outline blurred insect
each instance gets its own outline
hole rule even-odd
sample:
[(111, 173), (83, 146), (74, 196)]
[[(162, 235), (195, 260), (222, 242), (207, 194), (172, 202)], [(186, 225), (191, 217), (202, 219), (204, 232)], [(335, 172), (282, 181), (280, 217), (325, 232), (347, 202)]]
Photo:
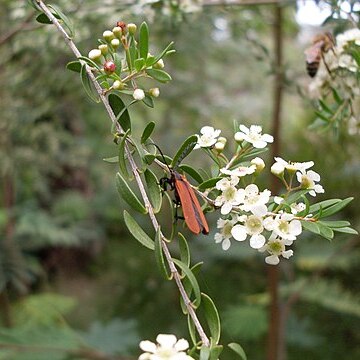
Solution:
[[(170, 173), (170, 177), (164, 177), (160, 179), (160, 185), (166, 192), (168, 184), (171, 190), (174, 190), (175, 196), (175, 203), (181, 206), (185, 222), (189, 229), (191, 231), (196, 234), (200, 233), (207, 234), (209, 233), (209, 227), (194, 190), (188, 181), (185, 176), (174, 170), (177, 166), (170, 168), (167, 163), (165, 157), (157, 145), (153, 144), (157, 147), (164, 160), (164, 164), (168, 167)], [(180, 156), (178, 163), (183, 159)]]
[(324, 54), (330, 50), (333, 50), (334, 46), (334, 40), (331, 34), (329, 32), (321, 34), (314, 37), (312, 44), (309, 48), (305, 50), (306, 62), (306, 66), (307, 72), (310, 77), (315, 77), (319, 68), (321, 60), (322, 60), (328, 72), (330, 73), (330, 70), (324, 58)]

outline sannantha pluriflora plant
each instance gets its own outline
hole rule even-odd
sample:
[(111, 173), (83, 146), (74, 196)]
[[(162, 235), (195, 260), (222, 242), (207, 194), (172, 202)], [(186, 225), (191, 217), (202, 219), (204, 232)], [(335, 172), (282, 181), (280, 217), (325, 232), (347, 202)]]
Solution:
[(338, 34), (333, 40), (333, 46), (327, 51), (323, 53), (319, 68), (313, 81), (309, 84), (308, 91), (310, 97), (319, 100), (318, 104), (317, 119), (314, 125), (319, 126), (339, 127), (339, 123), (345, 123), (349, 135), (360, 135), (360, 29), (355, 27)]

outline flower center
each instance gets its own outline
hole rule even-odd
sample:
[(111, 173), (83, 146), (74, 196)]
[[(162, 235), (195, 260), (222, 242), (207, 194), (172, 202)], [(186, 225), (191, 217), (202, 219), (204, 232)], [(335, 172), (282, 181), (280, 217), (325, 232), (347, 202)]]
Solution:
[(281, 232), (286, 233), (290, 232), (289, 231), (289, 223), (286, 221), (283, 220), (279, 222), (279, 224), (278, 228)]
[(279, 239), (275, 239), (275, 240), (269, 242), (268, 245), (268, 251), (271, 253), (275, 255), (279, 255), (285, 250), (285, 246), (284, 245)]
[(263, 230), (262, 219), (254, 215), (252, 215), (248, 217), (245, 224), (247, 231), (250, 235), (258, 234), (262, 232)]
[(229, 186), (231, 187), (226, 188), (223, 192), (224, 199), (227, 201), (230, 201), (234, 199), (236, 194), (236, 190), (237, 191), (235, 187)]
[(227, 222), (224, 226), (222, 230), (222, 235), (223, 233), (224, 238), (228, 238), (232, 237), (231, 231), (233, 226), (231, 223), (232, 222)]

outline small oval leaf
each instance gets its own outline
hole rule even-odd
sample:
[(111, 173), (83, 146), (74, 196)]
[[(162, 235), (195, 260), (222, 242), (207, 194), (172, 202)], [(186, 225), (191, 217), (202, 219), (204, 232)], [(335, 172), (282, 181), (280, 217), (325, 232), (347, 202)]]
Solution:
[(147, 26), (146, 22), (143, 22), (140, 27), (139, 34), (139, 45), (140, 57), (146, 59), (148, 55), (149, 45), (148, 46), (149, 38), (149, 33), (148, 24)]
[(131, 189), (128, 185), (124, 178), (122, 177), (120, 173), (116, 173), (116, 186), (119, 193), (125, 202), (126, 202), (135, 210), (143, 214), (147, 214), (147, 210), (145, 207)]
[(239, 355), (242, 360), (247, 360), (247, 357), (245, 352), (241, 346), (239, 344), (235, 343), (231, 343), (227, 346), (232, 350), (238, 355)]
[(155, 127), (155, 122), (151, 122), (147, 124), (142, 134), (141, 138), (141, 142), (143, 145), (146, 141), (151, 135), (152, 134)]
[(146, 72), (149, 76), (158, 81), (161, 82), (165, 83), (171, 80), (172, 80), (171, 76), (166, 72), (162, 70), (158, 69), (146, 69)]
[(98, 95), (89, 78), (86, 71), (86, 64), (83, 64), (81, 68), (80, 75), (81, 81), (84, 88), (86, 92), (90, 99), (97, 103), (100, 101)]
[(219, 314), (213, 301), (207, 294), (201, 293), (202, 299), (202, 304), (211, 335), (212, 338), (216, 345), (219, 341), (220, 340), (221, 330)]
[(120, 171), (124, 177), (129, 178), (129, 175), (126, 163), (125, 145), (127, 140), (127, 137), (130, 131), (130, 129), (129, 128), (123, 136), (119, 144), (118, 158), (118, 162)]
[(178, 150), (172, 161), (171, 166), (174, 169), (180, 164), (182, 160), (192, 152), (198, 140), (197, 136), (196, 135), (192, 135), (185, 140)]
[(129, 114), (128, 110), (126, 106), (120, 97), (113, 93), (109, 95), (108, 100), (111, 107), (116, 117), (120, 116), (118, 120), (121, 126), (124, 131), (131, 130), (131, 123)]
[(166, 280), (170, 280), (172, 278), (171, 273), (168, 269), (165, 261), (164, 258), (162, 246), (162, 239), (161, 234), (160, 227), (159, 227), (156, 234), (155, 241), (155, 259), (161, 274)]
[(206, 189), (215, 187), (216, 183), (223, 178), (221, 177), (217, 177), (206, 180), (198, 186), (198, 188), (201, 191), (207, 190)]
[(71, 71), (73, 71), (79, 73), (81, 72), (81, 66), (82, 66), (80, 62), (78, 61), (71, 61), (73, 62), (69, 62), (66, 66), (67, 69)]
[(181, 261), (189, 267), (190, 265), (190, 253), (188, 244), (185, 237), (180, 232), (178, 233), (179, 239), (179, 243), (180, 255)]
[(162, 192), (157, 179), (155, 175), (150, 169), (146, 169), (144, 173), (145, 179), (148, 189), (148, 193), (151, 203), (153, 207), (154, 213), (158, 213), (160, 211), (162, 204)]
[(134, 237), (137, 240), (144, 246), (152, 250), (156, 249), (155, 248), (154, 242), (145, 232), (138, 224), (132, 216), (125, 210), (124, 211), (124, 220), (127, 227), (129, 231)]

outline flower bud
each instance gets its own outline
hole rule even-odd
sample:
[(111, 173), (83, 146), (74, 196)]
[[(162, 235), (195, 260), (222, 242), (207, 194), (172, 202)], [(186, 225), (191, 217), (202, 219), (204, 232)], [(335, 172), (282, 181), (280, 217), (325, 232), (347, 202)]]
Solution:
[(98, 49), (101, 51), (102, 55), (106, 55), (108, 52), (108, 45), (104, 44), (102, 44), (98, 46)]
[(103, 32), (103, 37), (107, 42), (111, 42), (111, 40), (115, 38), (115, 36), (112, 31), (108, 30), (107, 30)]
[(219, 142), (224, 144), (224, 146), (227, 142), (227, 139), (224, 137), (220, 137), (216, 140)]
[(297, 172), (298, 168), (297, 170), (297, 167), (293, 164), (290, 163), (285, 166), (287, 167), (285, 167), (289, 174), (290, 175), (292, 176), (293, 175)]
[(133, 93), (133, 97), (134, 99), (139, 101), (144, 99), (145, 98), (145, 94), (143, 90), (138, 88), (139, 89), (135, 89)]
[(276, 176), (282, 178), (285, 170), (283, 165), (277, 162), (271, 166), (271, 173)]
[(97, 49), (92, 49), (88, 54), (88, 56), (91, 60), (96, 61), (97, 61), (101, 58), (102, 54), (101, 50)]
[(112, 40), (111, 39), (111, 44), (115, 50), (119, 47), (120, 43), (120, 40), (116, 38)]
[(214, 148), (218, 153), (220, 153), (224, 150), (225, 146), (225, 143), (219, 141), (215, 143)]
[(117, 22), (116, 26), (121, 28), (122, 32), (122, 34), (126, 34), (127, 30), (127, 26), (125, 22), (121, 21), (120, 21), (118, 22)]
[(113, 86), (112, 84), (113, 89), (117, 90), (121, 90), (124, 89), (125, 85), (121, 81), (117, 80), (115, 82), (114, 80)]
[(137, 28), (136, 24), (132, 23), (129, 23), (127, 26), (129, 34), (131, 35), (135, 35)]
[(157, 88), (153, 88), (149, 89), (149, 95), (155, 98), (159, 97), (160, 93), (159, 88), (155, 87)]
[(244, 138), (244, 134), (241, 132), (236, 132), (234, 135), (234, 140), (238, 143), (239, 143), (243, 142)]
[(118, 26), (117, 26), (113, 28), (112, 31), (116, 38), (120, 39), (122, 34), (122, 28)]
[(115, 72), (116, 68), (116, 66), (114, 62), (112, 61), (106, 61), (103, 66), (104, 70), (107, 75), (110, 75)]
[(265, 163), (264, 162), (260, 157), (257, 157), (251, 160), (251, 164), (256, 166), (256, 173), (260, 173), (265, 167)]
[(161, 69), (164, 68), (165, 64), (164, 66), (164, 62), (161, 58), (158, 62), (153, 65), (153, 68), (157, 69)]

